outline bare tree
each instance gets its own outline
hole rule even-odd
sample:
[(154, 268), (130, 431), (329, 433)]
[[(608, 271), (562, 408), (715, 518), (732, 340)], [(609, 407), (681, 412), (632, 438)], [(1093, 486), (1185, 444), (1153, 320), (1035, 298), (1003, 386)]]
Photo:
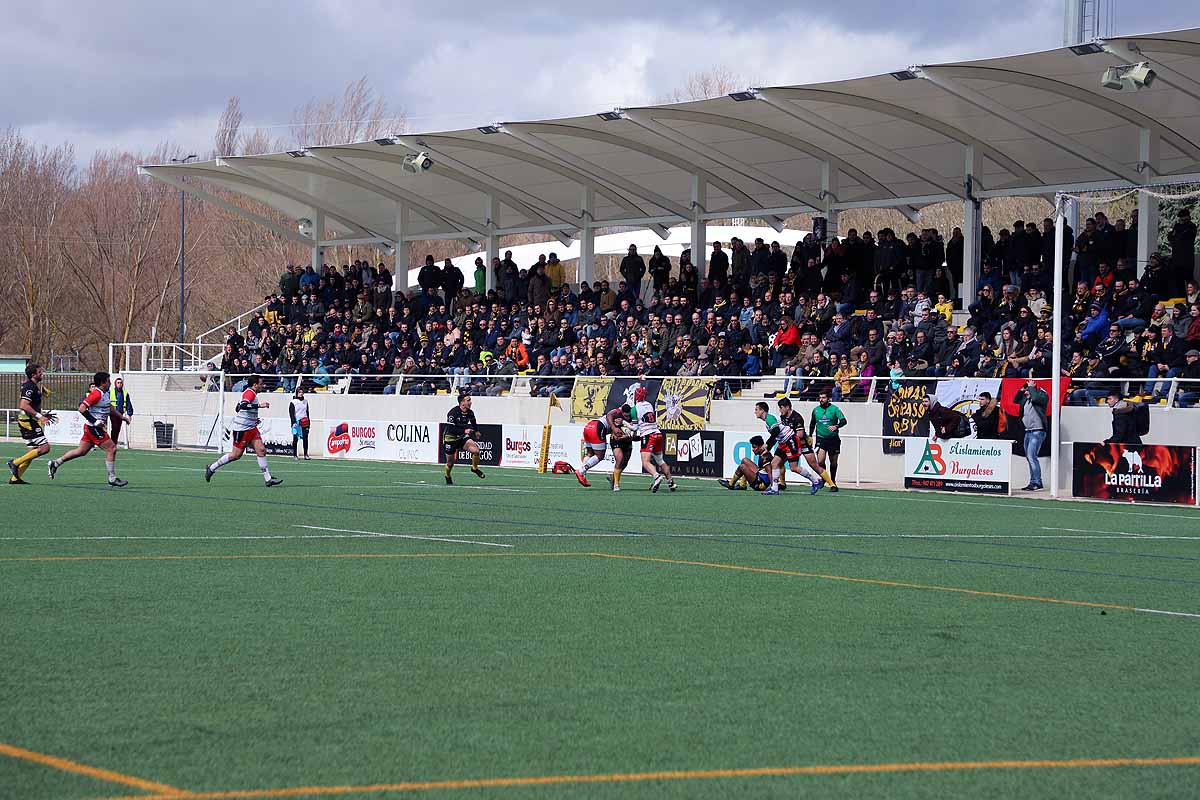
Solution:
[(406, 118), (403, 110), (391, 110), (386, 100), (377, 96), (365, 76), (346, 87), (341, 98), (312, 99), (294, 112), (292, 132), (295, 145), (300, 147), (342, 144), (377, 138), (392, 133), (403, 132), (406, 128)]
[(726, 66), (717, 66), (689, 75), (684, 85), (671, 90), (657, 100), (661, 103), (674, 103), (703, 100), (723, 96), (732, 92), (746, 89), (750, 82)]
[(214, 152), (217, 157), (238, 156), (241, 143), (241, 136), (240, 129), (243, 119), (239, 96), (231, 96), (228, 101), (224, 111), (219, 119), (214, 142)]

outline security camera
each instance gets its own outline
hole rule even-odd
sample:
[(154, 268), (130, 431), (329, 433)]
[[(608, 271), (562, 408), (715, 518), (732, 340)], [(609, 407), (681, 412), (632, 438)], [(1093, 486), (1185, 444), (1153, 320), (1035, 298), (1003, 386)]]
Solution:
[(313, 223), (309, 218), (302, 218), (297, 221), (297, 227), (300, 234), (307, 237), (312, 235)]
[(1156, 73), (1150, 66), (1148, 62), (1140, 62), (1136, 64), (1115, 66), (1107, 68), (1102, 75), (1100, 84), (1103, 88), (1115, 91), (1134, 92), (1150, 86), (1156, 78)]
[(402, 164), (403, 168), (409, 172), (415, 173), (423, 171), (427, 171), (432, 168), (433, 162), (427, 152), (422, 151), (414, 155), (410, 155), (405, 157)]

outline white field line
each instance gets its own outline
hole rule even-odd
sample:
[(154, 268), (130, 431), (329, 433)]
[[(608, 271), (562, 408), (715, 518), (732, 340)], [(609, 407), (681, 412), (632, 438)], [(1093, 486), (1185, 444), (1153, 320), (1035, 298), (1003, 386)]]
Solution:
[(1135, 608), (1135, 611), (1143, 613), (1162, 615), (1183, 617), (1192, 618), (1200, 618), (1200, 614), (1192, 613), (1142, 608)]
[(510, 548), (515, 545), (500, 543), (447, 538), (375, 532), (347, 529), (340, 529), (317, 526), (303, 525), (293, 525), (292, 527), (297, 528), (347, 534), (365, 534), (369, 536), (443, 542)]
[(338, 539), (348, 539), (361, 538), (372, 539), (379, 538), (378, 534), (313, 534), (309, 535), (240, 535), (218, 536), (142, 536), (132, 535), (110, 536), (71, 536), (49, 537), (0, 537), (0, 541), (112, 541), (135, 540), (160, 540), (164, 541), (185, 540), (281, 540)]
[[(995, 509), (1015, 509), (1045, 511), (1070, 510), (1085, 513), (1108, 514), (1173, 519), (1185, 522), (1197, 522), (1200, 518), (1181, 514), (1165, 514), (1124, 510), (1092, 508), (1093, 503), (1076, 503), (1069, 505), (1063, 505), (1061, 509), (1054, 506), (1019, 504), (1002, 501), (993, 503), (948, 499), (940, 499), (916, 497), (898, 491), (878, 489), (849, 489), (856, 500), (897, 501), (897, 494), (906, 501), (974, 506), (978, 506)], [(889, 496), (867, 495), (866, 491), (877, 492), (884, 492)]]
[[(1145, 539), (1200, 540), (1200, 537), (1141, 535), (1111, 535), (1101, 532), (1096, 534), (1072, 535), (1035, 534), (1013, 535), (995, 534), (862, 534), (852, 533), (750, 534), (736, 533), (714, 534), (687, 534), (685, 538), (725, 538), (816, 539), (839, 538), (868, 539), (911, 539), (915, 540), (960, 539), (983, 540), (1009, 539), (1032, 540), (1118, 540), (1125, 541)], [(178, 540), (292, 540), (397, 537), (401, 535), (365, 532), (361, 533), (293, 535), (163, 536), (141, 535), (68, 536), (46, 537), (0, 537), (0, 541), (69, 541)], [(488, 533), (489, 538), (645, 538), (659, 535), (652, 533)]]
[(1054, 531), (1061, 531), (1081, 533), (1110, 534), (1114, 534), (1120, 537), (1135, 539), (1180, 539), (1187, 540), (1189, 539), (1200, 540), (1200, 536), (1172, 536), (1120, 531), (1091, 531), (1088, 529), (1079, 529), (1059, 527), (1042, 527), (1041, 530)]

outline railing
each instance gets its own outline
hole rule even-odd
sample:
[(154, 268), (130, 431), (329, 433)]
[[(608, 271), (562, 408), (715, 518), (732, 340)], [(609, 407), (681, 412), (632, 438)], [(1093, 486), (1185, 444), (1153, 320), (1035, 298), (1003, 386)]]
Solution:
[[(265, 308), (269, 305), (265, 302), (200, 334), (196, 339), (196, 345), (202, 347), (216, 345), (222, 348), (224, 344), (223, 333), (232, 324), (240, 334), (249, 325), (244, 321), (250, 318), (260, 310)], [(214, 342), (205, 341), (214, 334), (220, 334)]]
[(218, 367), (224, 345), (215, 344), (203, 345), (197, 342), (123, 342), (109, 344), (108, 367), (110, 372), (124, 371), (193, 371), (202, 369), (209, 361)]
[[(46, 372), (41, 385), (44, 397), (43, 408), (76, 408), (86, 395), (94, 373), (69, 372), (65, 373), (56, 373)], [(24, 373), (0, 373), (0, 397), (6, 402), (16, 402), (20, 395), (20, 386), (26, 379)]]

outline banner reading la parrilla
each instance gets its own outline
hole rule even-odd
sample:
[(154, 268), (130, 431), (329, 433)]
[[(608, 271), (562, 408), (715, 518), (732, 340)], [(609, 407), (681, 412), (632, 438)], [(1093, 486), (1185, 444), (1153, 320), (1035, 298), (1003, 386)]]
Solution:
[(1118, 501), (1141, 501), (1195, 505), (1197, 501), (1196, 480), (1196, 447), (1151, 445), (1096, 444), (1076, 442), (1073, 446), (1073, 496)]
[(570, 406), (572, 421), (583, 422), (602, 417), (612, 408), (632, 402), (633, 389), (639, 385), (646, 387), (648, 401), (654, 404), (659, 427), (665, 431), (704, 431), (709, 413), (711, 395), (715, 380), (711, 378), (674, 377), (661, 379), (641, 379), (629, 377), (580, 377), (575, 380), (572, 390)]
[(1011, 494), (1011, 442), (1003, 440), (965, 439), (946, 440), (906, 438), (904, 453), (904, 484), (906, 488), (947, 491), (964, 491), (982, 493)]

